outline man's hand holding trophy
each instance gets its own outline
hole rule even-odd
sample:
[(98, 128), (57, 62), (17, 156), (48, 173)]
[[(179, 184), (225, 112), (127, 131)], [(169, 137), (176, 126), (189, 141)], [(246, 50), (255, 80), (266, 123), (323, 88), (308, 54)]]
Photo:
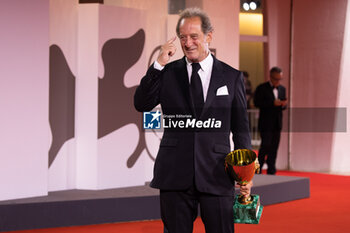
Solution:
[[(226, 156), (225, 161), (225, 169), (231, 180), (234, 185), (235, 180), (239, 185), (243, 186), (251, 182), (255, 173), (259, 169), (259, 164), (257, 161), (257, 157), (254, 151), (246, 149), (239, 149), (231, 152)], [(258, 224), (260, 220), (263, 208), (263, 207), (260, 203), (259, 195), (240, 195), (236, 196), (235, 201), (233, 208), (234, 212), (234, 222), (239, 223)]]

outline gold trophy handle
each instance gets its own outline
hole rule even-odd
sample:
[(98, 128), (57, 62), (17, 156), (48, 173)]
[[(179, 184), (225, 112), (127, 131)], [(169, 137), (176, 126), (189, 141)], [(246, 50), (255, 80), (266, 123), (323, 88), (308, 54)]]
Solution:
[(260, 168), (261, 170), (260, 165), (258, 159), (256, 159), (255, 162), (255, 173), (261, 174), (260, 173)]

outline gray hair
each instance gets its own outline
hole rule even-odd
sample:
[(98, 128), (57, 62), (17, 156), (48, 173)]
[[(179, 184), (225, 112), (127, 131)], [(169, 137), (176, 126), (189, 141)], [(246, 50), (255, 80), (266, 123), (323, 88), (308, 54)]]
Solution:
[(270, 69), (270, 74), (275, 73), (282, 73), (282, 69), (279, 67), (276, 66)]
[(198, 17), (201, 19), (201, 26), (202, 32), (206, 35), (210, 32), (214, 31), (213, 30), (213, 28), (211, 24), (210, 19), (206, 13), (200, 9), (198, 8), (187, 8), (180, 13), (176, 28), (176, 32), (179, 37), (180, 33), (180, 25), (182, 20), (185, 19), (189, 18)]

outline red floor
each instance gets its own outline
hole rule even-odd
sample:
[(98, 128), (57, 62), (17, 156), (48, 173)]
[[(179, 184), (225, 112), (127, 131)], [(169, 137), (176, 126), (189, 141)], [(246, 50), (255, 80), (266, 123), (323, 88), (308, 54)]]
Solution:
[[(256, 225), (250, 225), (236, 224), (236, 228), (235, 232), (242, 233), (329, 233), (340, 232), (342, 233), (349, 232), (350, 226), (350, 176), (342, 176), (311, 173), (285, 172), (278, 172), (279, 175), (301, 176), (310, 178), (310, 185), (311, 197), (309, 198), (273, 205), (265, 206), (260, 224)], [(157, 233), (161, 233), (163, 228), (160, 219), (153, 221), (148, 221), (108, 224), (58, 228), (22, 231), (16, 231), (11, 233), (79, 233), (77, 232), (86, 233)], [(194, 233), (204, 233), (204, 227), (200, 219), (197, 219), (194, 228)]]

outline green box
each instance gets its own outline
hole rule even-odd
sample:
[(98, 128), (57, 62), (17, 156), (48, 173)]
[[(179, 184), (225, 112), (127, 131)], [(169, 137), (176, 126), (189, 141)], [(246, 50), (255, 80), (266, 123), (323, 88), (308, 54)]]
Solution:
[(256, 224), (258, 224), (260, 220), (263, 208), (264, 207), (260, 204), (260, 200), (259, 195), (251, 195), (252, 200), (253, 199), (252, 203), (245, 205), (239, 203), (238, 198), (238, 194), (235, 198), (235, 202), (233, 207), (234, 215), (234, 223)]

